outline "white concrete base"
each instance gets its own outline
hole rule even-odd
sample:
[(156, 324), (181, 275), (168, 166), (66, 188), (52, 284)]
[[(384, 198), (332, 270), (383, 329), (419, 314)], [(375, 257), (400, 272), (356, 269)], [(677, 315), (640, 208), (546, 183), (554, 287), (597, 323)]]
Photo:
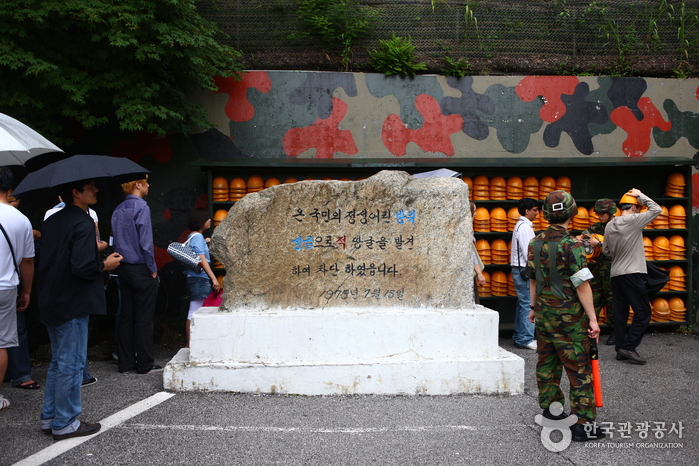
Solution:
[(382, 309), (341, 309), (220, 312), (217, 308), (202, 308), (195, 313), (192, 323), (190, 349), (182, 349), (164, 368), (165, 389), (318, 395), (345, 394), (417, 394), (444, 395), (461, 393), (480, 394), (521, 394), (524, 387), (524, 360), (498, 347), (498, 313), (480, 306), (467, 310)]

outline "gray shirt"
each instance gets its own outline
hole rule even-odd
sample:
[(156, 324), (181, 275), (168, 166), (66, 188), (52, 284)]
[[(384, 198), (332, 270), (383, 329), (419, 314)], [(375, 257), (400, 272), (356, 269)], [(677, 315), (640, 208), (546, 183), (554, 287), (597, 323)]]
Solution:
[(605, 229), (603, 254), (612, 257), (611, 277), (636, 273), (647, 273), (642, 230), (657, 217), (661, 211), (660, 206), (646, 195), (642, 194), (638, 198), (639, 202), (648, 208), (646, 212), (635, 214), (629, 214), (611, 218)]

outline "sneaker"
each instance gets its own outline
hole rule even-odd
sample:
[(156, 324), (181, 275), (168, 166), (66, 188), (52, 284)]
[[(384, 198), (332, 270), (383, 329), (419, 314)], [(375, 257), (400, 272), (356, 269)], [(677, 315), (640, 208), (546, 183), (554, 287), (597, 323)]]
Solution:
[(525, 345), (517, 345), (518, 348), (524, 349), (537, 350), (537, 344), (535, 340), (532, 340), (531, 342)]
[(71, 438), (91, 435), (97, 432), (101, 429), (101, 423), (88, 423), (80, 420), (80, 427), (75, 431), (70, 433), (58, 435), (53, 433), (53, 440), (61, 440)]
[(98, 379), (94, 377), (90, 377), (89, 379), (83, 380), (82, 384), (80, 385), (83, 387), (95, 384), (96, 382), (97, 384)]
[(10, 407), (10, 402), (5, 398), (1, 395), (0, 396), (0, 411), (2, 411)]

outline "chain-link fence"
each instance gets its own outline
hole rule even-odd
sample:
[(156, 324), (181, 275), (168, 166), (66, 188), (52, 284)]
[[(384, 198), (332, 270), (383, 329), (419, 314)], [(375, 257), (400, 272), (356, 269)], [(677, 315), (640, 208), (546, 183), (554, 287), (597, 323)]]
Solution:
[[(504, 57), (514, 60), (530, 57), (544, 57), (573, 63), (596, 57), (606, 57), (611, 60), (629, 61), (637, 57), (652, 57), (685, 60), (696, 64), (699, 45), (699, 1), (653, 0), (610, 0), (590, 1), (558, 0), (533, 2), (524, 0), (505, 2), (490, 0), (359, 0), (361, 5), (377, 9), (381, 14), (370, 32), (355, 45), (354, 67), (369, 60), (367, 50), (377, 49), (379, 39), (388, 39), (393, 32), (398, 36), (410, 36), (420, 59), (448, 56), (473, 60), (497, 59)], [(292, 35), (303, 32), (298, 16), (298, 7), (302, 0), (205, 0), (198, 3), (199, 10), (203, 16), (217, 23), (227, 37), (221, 37), (221, 41), (244, 52), (248, 58), (258, 55), (276, 54), (279, 66), (285, 68), (284, 56), (319, 53), (328, 57), (337, 51), (324, 49), (319, 45), (291, 40)]]

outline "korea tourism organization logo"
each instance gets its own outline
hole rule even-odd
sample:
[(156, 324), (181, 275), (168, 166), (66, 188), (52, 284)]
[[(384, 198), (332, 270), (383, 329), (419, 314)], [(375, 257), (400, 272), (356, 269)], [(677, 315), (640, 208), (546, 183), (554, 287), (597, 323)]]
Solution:
[[(569, 427), (577, 422), (577, 416), (573, 414), (564, 419), (558, 420), (554, 420), (543, 417), (541, 414), (535, 415), (535, 422), (542, 426), (541, 439), (543, 446), (550, 451), (555, 452), (560, 452), (566, 449), (570, 444), (572, 440), (572, 433)], [(558, 402), (554, 402), (549, 406), (549, 410), (555, 417), (563, 413), (563, 406)], [(561, 440), (555, 442), (552, 438), (553, 432), (559, 432), (562, 436)]]
[[(584, 430), (590, 441), (594, 438), (593, 434), (599, 430), (605, 434), (607, 441), (585, 442), (585, 448), (610, 449), (680, 449), (684, 447), (682, 440), (684, 432), (683, 422), (670, 422), (652, 421), (632, 422), (615, 422), (585, 423)], [(535, 422), (542, 426), (541, 435), (542, 445), (551, 452), (560, 452), (569, 447), (572, 441), (570, 426), (576, 423), (578, 419), (576, 415), (572, 414), (565, 419), (553, 420), (544, 417), (539, 413), (535, 418)], [(548, 410), (555, 416), (563, 414), (563, 406), (558, 402), (553, 402)]]

